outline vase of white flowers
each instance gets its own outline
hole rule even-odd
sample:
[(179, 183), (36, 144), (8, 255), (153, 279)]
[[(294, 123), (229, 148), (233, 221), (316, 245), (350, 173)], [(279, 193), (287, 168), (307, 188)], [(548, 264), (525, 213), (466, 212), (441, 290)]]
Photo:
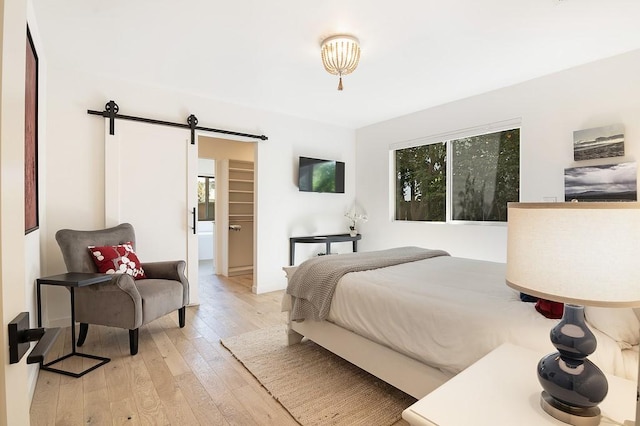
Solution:
[(366, 223), (367, 219), (367, 215), (360, 213), (358, 213), (355, 207), (345, 214), (349, 221), (350, 236), (354, 237), (358, 234), (357, 227), (357, 223), (361, 221)]

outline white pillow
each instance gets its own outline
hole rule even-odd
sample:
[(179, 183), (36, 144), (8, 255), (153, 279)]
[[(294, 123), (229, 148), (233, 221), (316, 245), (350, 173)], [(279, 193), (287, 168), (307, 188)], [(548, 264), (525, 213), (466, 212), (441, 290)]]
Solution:
[(627, 349), (640, 343), (640, 322), (637, 317), (632, 308), (608, 308), (585, 306), (585, 315), (587, 322), (595, 328), (614, 339), (622, 349)]

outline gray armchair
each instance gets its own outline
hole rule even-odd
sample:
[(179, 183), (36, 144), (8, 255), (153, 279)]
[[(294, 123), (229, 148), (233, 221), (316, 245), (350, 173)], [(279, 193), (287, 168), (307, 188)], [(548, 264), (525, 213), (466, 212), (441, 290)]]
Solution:
[[(185, 307), (188, 303), (189, 293), (189, 284), (184, 274), (186, 264), (184, 260), (163, 262), (141, 263), (147, 279), (134, 280), (132, 276), (125, 274), (117, 274), (108, 282), (75, 289), (75, 316), (80, 325), (80, 329), (77, 346), (82, 346), (86, 338), (89, 324), (117, 327), (129, 330), (130, 354), (135, 355), (138, 351), (138, 328), (177, 309), (181, 329), (185, 324)], [(66, 267), (68, 272), (98, 272), (87, 246), (98, 246), (117, 245), (131, 241), (135, 248), (135, 234), (132, 224), (125, 223), (108, 229), (91, 231), (64, 229), (57, 232), (55, 237), (61, 249)]]

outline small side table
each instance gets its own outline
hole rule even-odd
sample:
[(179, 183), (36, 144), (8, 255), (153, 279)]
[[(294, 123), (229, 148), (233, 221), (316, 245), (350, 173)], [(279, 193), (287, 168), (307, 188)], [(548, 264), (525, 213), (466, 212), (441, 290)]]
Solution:
[[(102, 357), (78, 352), (76, 349), (75, 316), (75, 302), (74, 289), (77, 287), (82, 287), (108, 281), (112, 279), (112, 275), (96, 273), (67, 273), (58, 275), (40, 278), (37, 279), (37, 305), (38, 327), (42, 327), (41, 300), (41, 285), (51, 285), (67, 287), (70, 291), (71, 311), (71, 330), (72, 352), (47, 363), (41, 363), (40, 369), (53, 372), (77, 378), (81, 377), (91, 371), (109, 362), (110, 358)], [(72, 356), (76, 356), (80, 357), (93, 359), (100, 362), (78, 373), (62, 370), (51, 366)]]
[[(539, 399), (542, 389), (537, 379), (536, 366), (538, 362), (545, 354), (507, 343), (502, 345), (405, 410), (401, 416), (413, 426), (472, 426), (505, 425), (532, 426), (552, 425), (567, 426), (567, 424), (550, 416), (541, 408)], [(636, 382), (607, 374), (609, 389), (608, 395), (599, 406), (602, 413), (601, 425), (620, 425), (626, 420), (635, 419), (636, 397)], [(552, 346), (548, 352), (554, 351)]]

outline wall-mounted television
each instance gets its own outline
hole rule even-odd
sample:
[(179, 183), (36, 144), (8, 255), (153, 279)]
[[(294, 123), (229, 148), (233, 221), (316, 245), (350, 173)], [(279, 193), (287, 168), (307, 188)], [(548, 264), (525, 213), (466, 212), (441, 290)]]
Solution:
[(338, 193), (344, 193), (345, 171), (345, 162), (304, 157), (299, 157), (299, 164), (298, 185), (300, 191), (311, 192)]

